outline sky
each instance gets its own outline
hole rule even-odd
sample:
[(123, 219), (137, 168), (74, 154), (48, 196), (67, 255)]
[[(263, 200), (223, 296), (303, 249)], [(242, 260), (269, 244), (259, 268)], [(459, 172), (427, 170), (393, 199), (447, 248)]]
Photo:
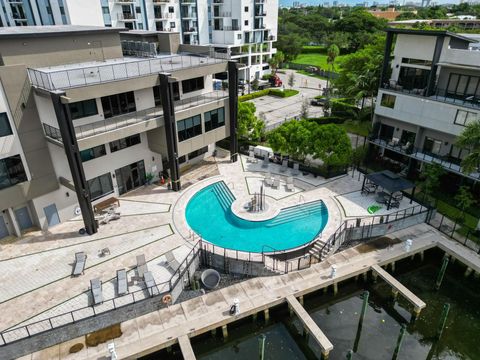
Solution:
[[(279, 6), (291, 6), (293, 3), (293, 1), (298, 1), (302, 4), (315, 5), (323, 4), (324, 2), (328, 2), (333, 3), (333, 0), (279, 0)], [(346, 3), (352, 5), (363, 2), (365, 0), (336, 0), (340, 3)], [(459, 0), (434, 0), (437, 4), (452, 3), (459, 3)], [(386, 4), (390, 1), (386, 0), (375, 0), (381, 4)], [(406, 0), (407, 3), (411, 1), (420, 3), (422, 0)], [(370, 6), (374, 0), (367, 0)], [(399, 0), (400, 4), (402, 4), (404, 0)]]

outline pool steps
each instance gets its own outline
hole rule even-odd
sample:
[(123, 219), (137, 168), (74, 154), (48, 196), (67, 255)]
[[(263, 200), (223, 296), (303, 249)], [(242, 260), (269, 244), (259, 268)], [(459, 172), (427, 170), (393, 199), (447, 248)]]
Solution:
[(216, 194), (221, 206), (225, 211), (230, 210), (231, 205), (235, 199), (234, 195), (231, 192), (223, 181), (219, 181), (221, 182), (214, 183), (212, 188), (215, 193)]

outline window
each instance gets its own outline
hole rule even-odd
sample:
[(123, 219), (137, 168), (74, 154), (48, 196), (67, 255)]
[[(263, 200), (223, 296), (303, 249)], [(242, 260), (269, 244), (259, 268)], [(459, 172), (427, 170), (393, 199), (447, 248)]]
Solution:
[(138, 14), (142, 13), (141, 12), (141, 7), (137, 6), (135, 8), (135, 12)]
[(389, 94), (384, 94), (386, 93), (382, 94), (381, 102), (381, 106), (388, 107), (393, 109), (395, 105), (396, 97), (396, 96)]
[(180, 142), (194, 137), (202, 134), (201, 117), (199, 114), (190, 118), (185, 119), (177, 122), (177, 128), (178, 138)]
[(169, 6), (168, 11), (170, 13), (174, 13), (174, 7), (173, 6)]
[(72, 120), (73, 120), (86, 117), (91, 116), (98, 114), (97, 104), (95, 99), (88, 99), (90, 100), (81, 101), (69, 104), (70, 112), (71, 112)]
[(114, 141), (109, 143), (111, 153), (112, 152), (114, 152), (130, 147), (141, 143), (141, 139), (140, 134), (136, 134), (131, 136)]
[(136, 111), (136, 107), (135, 102), (133, 90), (129, 92), (122, 93), (104, 97), (101, 98), (102, 105), (104, 113), (104, 118), (108, 118), (122, 114)]
[(462, 110), (457, 110), (457, 112), (454, 123), (458, 125), (465, 126), (479, 119), (478, 113), (471, 112)]
[(399, 76), (398, 80), (398, 84), (402, 86), (405, 90), (417, 90), (416, 93), (422, 93), (424, 89), (426, 89), (430, 72), (430, 70), (428, 70), (417, 68), (405, 67), (401, 67)]
[(182, 84), (183, 94), (203, 89), (204, 87), (204, 78), (202, 77), (197, 77), (199, 78), (195, 78), (182, 81)]
[(104, 15), (108, 15), (110, 14), (109, 9), (109, 7), (107, 6), (102, 6), (102, 12)]
[(161, 95), (160, 86), (156, 86), (154, 87), (153, 88), (154, 100), (156, 108), (157, 107), (162, 105), (161, 99)]
[(237, 39), (240, 40), (242, 39), (242, 35), (241, 34), (237, 34)]
[(245, 26), (248, 26), (249, 23), (248, 20), (245, 20), (244, 23)]
[(11, 135), (12, 135), (12, 131), (7, 114), (5, 113), (0, 113), (0, 137)]
[(195, 158), (208, 152), (208, 146), (202, 148), (189, 153), (188, 155), (188, 159), (190, 160)]
[(402, 58), (402, 63), (416, 65), (426, 66), (431, 67), (432, 63), (431, 60), (425, 60), (409, 58)]
[(109, 194), (113, 193), (113, 186), (111, 177), (110, 173), (107, 173), (92, 179), (88, 180), (88, 184), (90, 195), (91, 200), (95, 200)]
[(105, 145), (101, 144), (103, 145), (96, 146), (92, 148), (87, 149), (80, 151), (80, 155), (83, 163), (84, 162), (106, 155), (106, 150)]
[(186, 162), (186, 156), (184, 155), (178, 158), (178, 163), (181, 164)]
[(248, 12), (249, 11), (249, 7), (247, 6), (245, 6), (244, 9), (245, 12)]
[(446, 96), (455, 98), (460, 99), (463, 101), (476, 103), (480, 98), (480, 77), (451, 73), (447, 85)]
[(143, 30), (143, 24), (139, 23), (138, 25), (138, 29)]
[(11, 157), (2, 159), (0, 161), (0, 189), (2, 189), (15, 185), (15, 184), (27, 181), (27, 178), (20, 155), (16, 155)]
[(442, 141), (440, 140), (431, 138), (427, 136), (425, 139), (423, 148), (423, 152), (429, 155), (439, 155), (441, 150), (442, 145)]
[(220, 108), (205, 113), (204, 115), (205, 119), (205, 132), (207, 132), (217, 128), (225, 125), (224, 110), (224, 108)]
[(170, 22), (170, 28), (174, 29), (175, 27), (175, 22)]

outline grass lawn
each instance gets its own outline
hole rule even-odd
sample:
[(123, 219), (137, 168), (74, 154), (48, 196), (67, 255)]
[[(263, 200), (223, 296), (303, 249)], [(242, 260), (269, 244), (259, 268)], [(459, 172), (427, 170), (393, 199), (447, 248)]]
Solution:
[(319, 78), (317, 79), (327, 80), (327, 78), (326, 77), (315, 74), (310, 73), (304, 70), (296, 70), (297, 73), (305, 75), (312, 77)]
[[(298, 64), (302, 64), (315, 66), (320, 68), (324, 70), (329, 70), (329, 66), (327, 63), (327, 56), (326, 54), (318, 53), (308, 53), (306, 54), (301, 54), (294, 60), (291, 62)], [(338, 66), (339, 60), (343, 57), (340, 55), (336, 58), (335, 63), (335, 70), (338, 70)]]

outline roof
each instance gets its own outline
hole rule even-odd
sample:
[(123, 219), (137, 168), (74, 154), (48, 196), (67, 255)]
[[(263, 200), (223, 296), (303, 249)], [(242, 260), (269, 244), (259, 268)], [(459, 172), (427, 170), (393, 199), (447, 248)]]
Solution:
[(388, 170), (379, 172), (366, 175), (366, 178), (391, 193), (408, 189), (415, 187), (415, 184)]
[(39, 37), (62, 36), (69, 34), (86, 34), (94, 32), (113, 33), (117, 33), (126, 29), (122, 28), (93, 26), (69, 25), (49, 25), (47, 26), (28, 26), (6, 27), (0, 27), (0, 39), (11, 38)]
[(162, 34), (168, 33), (166, 34), (173, 34), (178, 33), (180, 32), (172, 31), (163, 31), (143, 30), (128, 30), (122, 29), (121, 34), (128, 34), (142, 36), (148, 36)]
[(417, 35), (424, 36), (447, 36), (471, 43), (472, 42), (476, 42), (478, 41), (446, 30), (418, 30), (414, 29), (392, 28), (388, 28), (384, 31), (399, 34)]

